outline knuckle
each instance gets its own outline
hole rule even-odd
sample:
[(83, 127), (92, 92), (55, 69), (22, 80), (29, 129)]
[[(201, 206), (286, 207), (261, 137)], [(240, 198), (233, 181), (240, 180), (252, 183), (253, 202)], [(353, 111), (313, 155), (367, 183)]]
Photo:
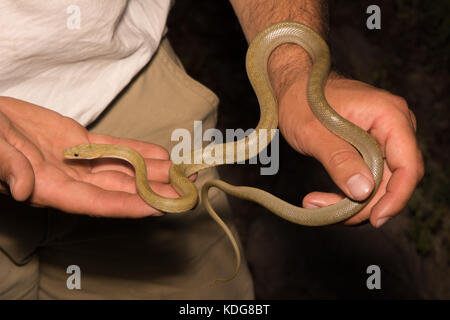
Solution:
[(409, 109), (408, 106), (407, 101), (402, 97), (398, 95), (396, 95), (384, 90), (380, 91), (379, 91), (375, 99), (377, 102), (379, 106), (389, 108), (387, 109), (392, 109), (393, 107), (403, 113), (407, 113)]
[(409, 110), (407, 102), (403, 97), (396, 95), (392, 95), (392, 99), (395, 106), (399, 109), (404, 112), (408, 112)]
[[(409, 107), (407, 102), (406, 99), (400, 96), (389, 93), (387, 93), (387, 97), (385, 96), (381, 99), (385, 102), (383, 104), (387, 107), (392, 109), (393, 106), (396, 110), (397, 110), (399, 115), (401, 115), (407, 119), (415, 131), (416, 131), (417, 127), (417, 120), (414, 113), (412, 111)], [(387, 105), (386, 102), (391, 102)]]

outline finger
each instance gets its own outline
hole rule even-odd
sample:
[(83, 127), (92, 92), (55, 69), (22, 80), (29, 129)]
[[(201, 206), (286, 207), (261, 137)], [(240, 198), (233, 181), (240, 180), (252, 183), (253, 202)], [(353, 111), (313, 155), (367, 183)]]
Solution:
[[(307, 209), (314, 209), (326, 207), (334, 204), (340, 201), (346, 197), (341, 194), (330, 193), (322, 192), (312, 192), (306, 196), (303, 200), (303, 207)], [(369, 204), (357, 213), (348, 219), (344, 221), (344, 225), (352, 225), (360, 223), (368, 219), (370, 215), (370, 209), (368, 208)]]
[[(303, 207), (309, 209), (313, 209), (325, 207), (332, 205), (340, 201), (345, 198), (343, 195), (332, 193), (318, 192), (314, 192), (309, 194), (304, 198), (303, 203)], [(353, 225), (358, 224), (370, 218), (370, 203), (360, 211), (348, 219), (344, 221), (344, 225)]]
[(317, 134), (314, 139), (309, 139), (307, 148), (312, 155), (320, 161), (338, 187), (351, 199), (361, 201), (367, 198), (370, 194), (374, 186), (374, 182), (372, 174), (362, 158), (356, 150), (349, 144), (343, 140), (337, 137), (322, 127), (322, 129), (316, 129), (322, 134)]
[(37, 163), (43, 160), (43, 155), (39, 149), (24, 135), (20, 128), (12, 124), (10, 120), (4, 117), (0, 117), (0, 127), (2, 130), (0, 134), (6, 141), (10, 145), (27, 158), (30, 163)]
[[(384, 146), (387, 164), (392, 174), (386, 186), (386, 193), (373, 208), (370, 220), (374, 226), (379, 227), (385, 223), (388, 219), (401, 211), (411, 196), (417, 184), (424, 175), (424, 168), (422, 156), (415, 137), (414, 131), (409, 121), (406, 117), (397, 117), (390, 126), (394, 129), (389, 130), (390, 134), (385, 136), (383, 141), (378, 141)], [(373, 129), (375, 138), (377, 138), (378, 131)]]
[[(98, 159), (92, 160), (92, 166), (91, 173), (97, 173), (105, 171), (117, 171), (126, 174), (130, 176), (134, 176), (135, 174), (134, 168), (127, 162), (119, 159), (108, 159)], [(147, 170), (147, 179), (153, 181), (165, 183), (169, 183), (169, 169), (172, 163), (172, 162), (168, 160), (150, 159), (145, 159)]]
[(379, 228), (395, 215), (399, 213), (406, 205), (414, 190), (417, 184), (416, 177), (410, 174), (408, 168), (399, 168), (394, 170), (392, 176), (387, 185), (385, 194), (373, 208), (370, 220), (373, 226)]
[[(344, 222), (345, 225), (351, 225), (358, 224), (370, 218), (372, 208), (380, 199), (385, 193), (387, 183), (388, 183), (391, 173), (385, 163), (385, 168), (383, 172), (383, 176), (378, 189), (376, 193), (367, 205), (359, 212)], [(330, 193), (320, 192), (312, 192), (304, 197), (303, 202), (303, 206), (306, 208), (320, 208), (324, 207), (329, 206), (336, 203), (345, 198), (345, 196), (341, 194)]]
[(34, 172), (30, 163), (26, 157), (18, 150), (3, 139), (0, 139), (0, 180), (7, 184), (14, 199), (18, 201), (24, 201), (30, 196), (34, 188), (35, 179)]
[(303, 207), (308, 209), (312, 209), (325, 207), (333, 204), (336, 203), (345, 198), (343, 195), (339, 195), (334, 193), (316, 192), (311, 192), (303, 198)]
[[(120, 172), (114, 171), (102, 171), (95, 173), (86, 175), (83, 181), (94, 185), (106, 190), (113, 191), (119, 191), (131, 193), (137, 193), (137, 190), (135, 177)], [(149, 181), (149, 185), (152, 191), (159, 195), (170, 198), (177, 198), (179, 197), (175, 189), (168, 184), (155, 181)]]
[(50, 199), (50, 206), (57, 208), (66, 212), (103, 217), (122, 218), (138, 218), (162, 213), (150, 206), (137, 194), (119, 191), (112, 191), (106, 190), (92, 184), (76, 181), (67, 181), (51, 191), (53, 195)]
[(113, 144), (122, 145), (134, 149), (141, 154), (144, 158), (148, 158), (164, 160), (169, 160), (170, 155), (168, 151), (164, 147), (154, 144), (141, 141), (123, 138), (112, 137), (107, 135), (89, 133), (89, 139), (91, 143), (108, 144)]
[(359, 224), (364, 221), (369, 219), (372, 213), (372, 208), (376, 205), (386, 192), (386, 188), (389, 181), (392, 175), (392, 174), (387, 165), (385, 161), (384, 163), (383, 174), (378, 190), (368, 204), (359, 212), (352, 217), (346, 220), (344, 224), (349, 225)]

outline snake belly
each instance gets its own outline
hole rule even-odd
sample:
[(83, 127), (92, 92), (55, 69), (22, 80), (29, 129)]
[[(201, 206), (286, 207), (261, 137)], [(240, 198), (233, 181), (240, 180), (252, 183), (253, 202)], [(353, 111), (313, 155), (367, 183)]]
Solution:
[[(176, 199), (162, 197), (153, 192), (147, 183), (147, 173), (144, 160), (137, 152), (124, 146), (87, 144), (72, 147), (63, 151), (66, 158), (90, 159), (102, 157), (120, 158), (129, 162), (134, 166), (136, 174), (136, 183), (140, 196), (151, 206), (165, 212), (182, 212), (190, 210), (198, 203), (198, 190), (187, 177), (203, 169), (223, 164), (246, 160), (255, 156), (269, 144), (273, 137), (273, 129), (278, 128), (278, 104), (268, 76), (267, 65), (270, 54), (274, 49), (282, 44), (291, 43), (301, 46), (309, 55), (312, 61), (312, 66), (307, 85), (307, 99), (312, 112), (327, 129), (350, 144), (358, 150), (372, 173), (375, 181), (374, 190), (369, 198), (363, 202), (357, 202), (346, 198), (331, 206), (315, 209), (307, 209), (290, 204), (260, 189), (249, 187), (234, 186), (220, 180), (212, 180), (205, 183), (201, 191), (201, 200), (207, 211), (226, 233), (231, 242), (237, 258), (235, 271), (230, 278), (216, 280), (231, 280), (237, 275), (240, 264), (240, 250), (232, 232), (212, 208), (208, 198), (208, 191), (212, 188), (217, 188), (230, 195), (257, 203), (282, 218), (297, 224), (308, 226), (321, 226), (337, 223), (347, 219), (359, 212), (371, 199), (380, 185), (383, 171), (383, 157), (377, 142), (365, 131), (342, 117), (329, 106), (324, 95), (324, 86), (330, 69), (330, 56), (327, 44), (318, 34), (308, 27), (300, 23), (287, 21), (274, 24), (261, 31), (252, 41), (247, 52), (246, 63), (247, 74), (258, 99), (260, 110), (260, 120), (254, 131), (247, 137), (238, 141), (219, 144), (213, 148), (216, 156), (219, 151), (223, 156), (220, 161), (211, 160), (211, 153), (204, 155), (202, 149), (195, 150), (180, 164), (173, 164), (170, 169), (170, 183), (181, 196)], [(192, 159), (204, 159), (200, 164), (193, 164)], [(237, 152), (227, 153), (228, 149)]]

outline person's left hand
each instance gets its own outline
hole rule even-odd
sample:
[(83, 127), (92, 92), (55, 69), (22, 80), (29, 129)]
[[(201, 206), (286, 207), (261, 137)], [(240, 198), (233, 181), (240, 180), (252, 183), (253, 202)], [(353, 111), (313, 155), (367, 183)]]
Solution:
[[(379, 144), (385, 158), (384, 172), (379, 189), (366, 207), (360, 212), (348, 220), (345, 224), (356, 224), (368, 219), (374, 227), (379, 227), (403, 209), (424, 174), (424, 167), (421, 153), (415, 136), (416, 119), (403, 98), (361, 82), (347, 79), (332, 74), (326, 83), (325, 92), (327, 101), (339, 114), (371, 134)], [(370, 195), (374, 185), (373, 176), (356, 149), (327, 130), (312, 113), (306, 101), (306, 78), (302, 78), (292, 82), (279, 98), (280, 112), (280, 128), (283, 135), (292, 147), (300, 153), (313, 156), (320, 161), (337, 185), (349, 198), (360, 201), (365, 199)], [(328, 206), (342, 199), (343, 195), (320, 192), (311, 192), (303, 200), (303, 207), (314, 208)]]

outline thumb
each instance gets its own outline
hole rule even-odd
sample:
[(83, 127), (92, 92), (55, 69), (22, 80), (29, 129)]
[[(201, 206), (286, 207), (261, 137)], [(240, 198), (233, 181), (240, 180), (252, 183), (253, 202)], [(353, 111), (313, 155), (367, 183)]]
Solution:
[[(374, 182), (373, 175), (356, 149), (346, 142), (331, 133), (327, 131), (315, 137), (321, 137), (311, 144), (308, 149), (313, 156), (320, 161), (333, 180), (342, 191), (352, 200), (361, 201), (365, 200), (371, 193), (374, 187)], [(305, 201), (314, 204), (314, 197), (311, 196)]]
[(24, 201), (30, 196), (34, 188), (34, 173), (31, 165), (27, 158), (19, 151), (3, 139), (0, 139), (0, 180), (8, 184), (13, 198), (18, 201)]

